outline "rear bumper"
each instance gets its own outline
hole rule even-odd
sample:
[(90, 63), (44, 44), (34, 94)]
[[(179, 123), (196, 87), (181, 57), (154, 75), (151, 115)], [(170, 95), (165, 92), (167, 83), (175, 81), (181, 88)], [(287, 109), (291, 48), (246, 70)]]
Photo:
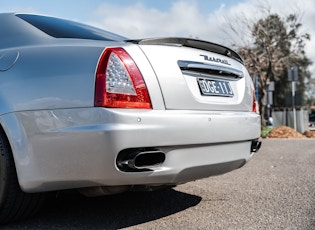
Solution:
[[(177, 184), (227, 172), (240, 167), (251, 158), (252, 141), (260, 137), (260, 119), (258, 114), (245, 112), (215, 112), (191, 111), (139, 110), (126, 110), (95, 108), (85, 108), (81, 109), (73, 109), (23, 112), (3, 115), (2, 120), (9, 137), (14, 154), (20, 185), (24, 191), (33, 192), (97, 186), (142, 185)], [(165, 153), (165, 161), (160, 165), (152, 170), (143, 172), (124, 172), (118, 169), (116, 162), (118, 153), (125, 149), (131, 148), (156, 148)]]

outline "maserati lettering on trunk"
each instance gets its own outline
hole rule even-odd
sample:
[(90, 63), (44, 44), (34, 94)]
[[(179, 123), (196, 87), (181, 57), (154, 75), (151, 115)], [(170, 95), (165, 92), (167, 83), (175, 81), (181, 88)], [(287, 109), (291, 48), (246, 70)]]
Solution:
[(205, 55), (199, 55), (201, 56), (205, 59), (204, 60), (212, 62), (220, 63), (228, 65), (232, 65), (227, 61), (229, 60), (217, 58)]

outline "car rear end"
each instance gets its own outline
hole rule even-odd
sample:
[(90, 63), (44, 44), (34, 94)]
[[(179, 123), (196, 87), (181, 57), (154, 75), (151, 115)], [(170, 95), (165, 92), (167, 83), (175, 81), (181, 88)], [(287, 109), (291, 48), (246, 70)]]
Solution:
[[(49, 108), (50, 104), (44, 104), (48, 108), (26, 110), (14, 113), (14, 118), (23, 132), (14, 135), (25, 142), (29, 146), (15, 156), (20, 184), (24, 191), (35, 192), (77, 188), (86, 195), (98, 195), (119, 192), (129, 189), (152, 189), (164, 186), (171, 186), (211, 176), (225, 173), (241, 167), (248, 161), (259, 148), (260, 124), (260, 117), (257, 110), (252, 81), (239, 57), (229, 49), (206, 42), (183, 39), (154, 40), (143, 41), (114, 42), (100, 52), (93, 77), (96, 81), (91, 81), (90, 76), (80, 76), (80, 94), (68, 84), (68, 89), (72, 98), (80, 98), (82, 93), (94, 99), (88, 107), (86, 99), (81, 107), (69, 100), (66, 108)], [(45, 92), (58, 93), (57, 85), (50, 84), (51, 89)], [(63, 81), (73, 80), (73, 75), (63, 75)], [(13, 115), (7, 114), (2, 119), (11, 121)], [(96, 47), (101, 46), (103, 42), (97, 42)], [(81, 69), (85, 67), (85, 62), (80, 64)], [(20, 145), (13, 140), (13, 145)], [(57, 97), (45, 95), (52, 99)]]
[[(117, 179), (112, 185), (117, 185), (117, 180), (121, 184), (145, 184), (149, 185), (168, 184), (177, 184), (210, 176), (225, 173), (244, 165), (260, 147), (258, 139), (260, 135), (260, 117), (258, 113), (252, 81), (239, 56), (230, 49), (214, 44), (198, 40), (175, 38), (156, 39), (129, 41), (137, 46), (131, 44), (124, 47), (106, 49), (99, 63), (97, 72), (95, 106), (106, 107), (107, 112), (112, 113), (118, 123), (126, 125), (124, 130), (117, 126), (115, 132), (120, 133), (114, 136), (122, 138), (116, 141), (115, 150), (116, 172), (111, 175)], [(133, 85), (135, 90), (123, 92), (120, 85)], [(124, 79), (126, 74), (130, 77), (127, 84)], [(116, 68), (112, 65), (123, 65)], [(138, 91), (136, 84), (141, 86)], [(123, 68), (123, 74), (118, 74)], [(135, 64), (130, 67), (128, 63)]]
[[(228, 172), (243, 166), (259, 148), (260, 118), (257, 109), (252, 81), (240, 58), (234, 51), (222, 46), (199, 40), (179, 38), (169, 38), (122, 41), (120, 36), (118, 40), (95, 37), (95, 29), (75, 24), (75, 29), (61, 30), (57, 28), (60, 23), (72, 27), (73, 23), (47, 18), (19, 15), (40, 30), (31, 35), (36, 37), (40, 32), (41, 45), (20, 46), (19, 51), (21, 55), (14, 67), (7, 74), (13, 77), (12, 89), (19, 88), (19, 92), (23, 97), (11, 97), (13, 90), (7, 89), (6, 103), (14, 107), (14, 112), (6, 111), (1, 118), (12, 146), (20, 187), (27, 192), (37, 192), (77, 188), (93, 188), (96, 192), (101, 187), (121, 188), (140, 186), (147, 188), (174, 185)], [(29, 77), (22, 78), (19, 74), (26, 69)], [(42, 87), (29, 91), (34, 82)], [(43, 68), (27, 68), (35, 63)], [(91, 36), (86, 36), (85, 30), (92, 30)], [(69, 34), (72, 30), (77, 33)]]
[[(257, 109), (252, 82), (239, 56), (230, 49), (204, 41), (179, 38), (169, 38), (126, 41), (120, 36), (81, 24), (65, 20), (42, 16), (18, 14), (1, 14), (3, 35), (0, 46), (1, 72), (0, 116), (1, 168), (2, 181), (0, 223), (31, 215), (42, 203), (42, 192), (75, 189), (88, 196), (111, 194), (131, 190), (153, 190), (228, 172), (243, 166), (260, 147), (260, 118)], [(34, 205), (29, 205), (32, 199)]]

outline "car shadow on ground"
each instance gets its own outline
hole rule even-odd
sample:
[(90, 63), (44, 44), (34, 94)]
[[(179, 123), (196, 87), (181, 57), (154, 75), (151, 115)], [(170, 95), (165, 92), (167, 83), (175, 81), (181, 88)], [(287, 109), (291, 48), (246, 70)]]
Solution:
[(29, 220), (22, 221), (4, 226), (5, 229), (68, 229), (118, 229), (133, 226), (165, 217), (182, 211), (196, 205), (201, 202), (201, 197), (180, 192), (173, 189), (168, 189), (152, 192), (130, 192), (121, 194), (92, 198), (88, 198), (75, 193), (67, 193), (59, 194), (57, 197), (49, 198), (37, 216)]

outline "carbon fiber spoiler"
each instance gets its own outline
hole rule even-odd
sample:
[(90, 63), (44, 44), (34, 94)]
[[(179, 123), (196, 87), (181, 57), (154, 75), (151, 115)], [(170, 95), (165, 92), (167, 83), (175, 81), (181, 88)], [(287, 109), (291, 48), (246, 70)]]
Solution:
[(168, 45), (181, 46), (199, 49), (216, 53), (229, 57), (243, 64), (243, 61), (241, 57), (234, 51), (224, 46), (209, 42), (195, 39), (185, 38), (173, 37), (170, 37), (166, 38), (154, 38), (146, 39), (130, 40), (126, 40), (126, 42), (129, 42), (141, 45)]

